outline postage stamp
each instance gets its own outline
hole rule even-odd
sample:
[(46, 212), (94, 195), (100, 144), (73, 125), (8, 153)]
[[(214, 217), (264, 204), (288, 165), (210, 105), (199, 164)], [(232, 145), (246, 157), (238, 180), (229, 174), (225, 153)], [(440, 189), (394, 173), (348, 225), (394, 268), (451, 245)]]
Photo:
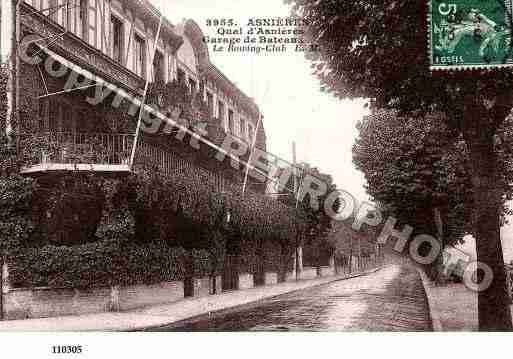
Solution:
[(513, 51), (511, 31), (513, 22), (512, 11), (513, 0), (430, 0), (429, 5), (429, 44), (430, 66), (431, 70), (445, 70), (481, 68), (491, 68), (505, 66), (513, 66)]

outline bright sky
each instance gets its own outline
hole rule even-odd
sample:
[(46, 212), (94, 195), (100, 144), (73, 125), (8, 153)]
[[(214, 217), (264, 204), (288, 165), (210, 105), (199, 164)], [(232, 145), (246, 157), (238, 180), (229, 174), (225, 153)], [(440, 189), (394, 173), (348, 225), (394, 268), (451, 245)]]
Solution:
[[(364, 114), (363, 102), (341, 101), (320, 92), (318, 82), (311, 74), (310, 64), (305, 60), (302, 54), (291, 52), (273, 55), (265, 54), (216, 53), (210, 51), (211, 60), (219, 68), (249, 96), (254, 98), (264, 114), (264, 124), (268, 141), (268, 150), (286, 160), (291, 161), (292, 140), (297, 142), (298, 161), (305, 161), (332, 175), (340, 188), (344, 189), (360, 200), (366, 200), (363, 175), (353, 168), (351, 149), (357, 134), (355, 124)], [(167, 0), (151, 0), (154, 5), (176, 25), (186, 18), (190, 18), (196, 21), (206, 35), (215, 35), (215, 31), (206, 26), (206, 19), (232, 18), (242, 24), (250, 17), (286, 17), (290, 15), (289, 8), (280, 0), (241, 1), (237, 0), (175, 0), (171, 2)]]

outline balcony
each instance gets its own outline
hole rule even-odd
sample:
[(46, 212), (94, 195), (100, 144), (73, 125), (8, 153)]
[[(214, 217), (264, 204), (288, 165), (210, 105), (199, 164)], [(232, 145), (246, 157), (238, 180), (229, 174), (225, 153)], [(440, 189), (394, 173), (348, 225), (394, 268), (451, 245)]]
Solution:
[(30, 158), (29, 163), (22, 170), (22, 174), (33, 174), (57, 171), (72, 171), (118, 173), (130, 172), (130, 157), (132, 149), (134, 136), (125, 134), (64, 132), (43, 132), (30, 137), (30, 142), (25, 142), (25, 157)]

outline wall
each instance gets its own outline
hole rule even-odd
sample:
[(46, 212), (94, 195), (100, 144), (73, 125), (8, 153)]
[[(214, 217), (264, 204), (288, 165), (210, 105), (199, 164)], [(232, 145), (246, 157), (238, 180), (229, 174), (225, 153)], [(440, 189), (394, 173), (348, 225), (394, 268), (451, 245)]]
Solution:
[(306, 279), (313, 279), (317, 278), (317, 268), (313, 267), (304, 267), (302, 271), (301, 272), (301, 279), (305, 280)]
[(53, 317), (60, 316), (79, 315), (112, 311), (127, 310), (148, 306), (175, 302), (184, 298), (184, 289), (183, 282), (169, 282), (155, 285), (138, 285), (118, 288), (118, 287), (81, 290), (73, 289), (57, 289), (45, 288), (23, 289), (12, 289), (4, 285), (4, 311), (6, 320)]
[(287, 272), (286, 277), (286, 282), (292, 282), (296, 281), (296, 272), (294, 271), (290, 271), (292, 272)]
[(334, 267), (321, 267), (320, 270), (320, 276), (322, 277), (331, 276), (335, 275), (335, 271)]
[(239, 285), (238, 287), (240, 290), (252, 288), (254, 287), (254, 281), (253, 274), (244, 273), (240, 273), (242, 274), (239, 274)]
[[(49, 288), (17, 289), (10, 288), (8, 284), (8, 271), (3, 267), (2, 291), (4, 296), (4, 319), (9, 320), (77, 315), (115, 311), (124, 311), (149, 306), (176, 302), (184, 298), (184, 282), (169, 282), (152, 285), (139, 285), (124, 287), (117, 287), (81, 290), (75, 289), (53, 289)], [(208, 278), (194, 279), (194, 297), (201, 297), (213, 294), (213, 278)], [(242, 273), (239, 277), (239, 289), (249, 289), (254, 287), (254, 278), (252, 274)], [(312, 279), (317, 278), (317, 269), (313, 267), (305, 267), (301, 274), (301, 279)], [(265, 277), (265, 285), (276, 285), (278, 281), (278, 274), (274, 272), (266, 272)], [(215, 283), (217, 295), (222, 292), (222, 278), (218, 276)], [(333, 268), (325, 267), (320, 269), (323, 276), (333, 275)], [(287, 272), (286, 281), (291, 282), (296, 280), (295, 271)]]
[(212, 279), (207, 277), (207, 278), (194, 279), (194, 297), (202, 297), (210, 295), (212, 290)]
[(265, 285), (273, 285), (278, 284), (278, 273), (272, 272), (268, 272), (266, 273), (265, 274)]
[(95, 313), (109, 311), (111, 303), (111, 288), (86, 290), (60, 289), (50, 289), (42, 288), (33, 290), (19, 289), (11, 289), (4, 293), (4, 318), (8, 320), (62, 316)]
[(184, 298), (184, 286), (183, 282), (168, 282), (154, 285), (139, 285), (120, 288), (119, 293), (119, 306), (120, 310), (128, 310), (147, 306), (163, 304), (174, 302)]

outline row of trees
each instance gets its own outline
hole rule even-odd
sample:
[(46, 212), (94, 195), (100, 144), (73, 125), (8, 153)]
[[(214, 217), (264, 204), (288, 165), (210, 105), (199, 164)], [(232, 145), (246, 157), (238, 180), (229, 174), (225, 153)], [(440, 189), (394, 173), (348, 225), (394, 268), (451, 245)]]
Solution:
[[(476, 236), (477, 259), (492, 269), (494, 279), (490, 287), (478, 294), (479, 325), (481, 330), (511, 330), (512, 326), (500, 235), (500, 228), (505, 199), (510, 195), (504, 180), (507, 146), (500, 139), (501, 132), (507, 133), (505, 122), (513, 106), (513, 73), (510, 69), (434, 72), (429, 70), (427, 6), (424, 0), (410, 1), (382, 0), (374, 1), (288, 0), (292, 5), (292, 13), (306, 20), (305, 40), (319, 45), (320, 51), (307, 54), (324, 90), (339, 98), (366, 98), (373, 109), (393, 110), (392, 116), (379, 115), (378, 120), (365, 120), (361, 127), (362, 137), (355, 149), (355, 159), (358, 166), (366, 172), (372, 194), (389, 202), (393, 211), (409, 217), (408, 212), (397, 207), (411, 208), (412, 204), (403, 202), (410, 195), (418, 205), (421, 198), (429, 198), (428, 209), (413, 204), (414, 221), (420, 217), (431, 218), (430, 210), (435, 206), (441, 209), (455, 234), (470, 231)], [(392, 159), (394, 165), (387, 167), (374, 162), (365, 152), (368, 146), (371, 152), (378, 148), (367, 143), (373, 140), (374, 127), (384, 130), (382, 137), (394, 138), (396, 134), (380, 122), (395, 121), (389, 128), (397, 131), (399, 123), (414, 131), (411, 136), (399, 131), (399, 141), (392, 146), (404, 146), (417, 156)], [(442, 124), (444, 130), (423, 127), (422, 132), (414, 127), (423, 121)], [(383, 171), (388, 181), (380, 184), (391, 186), (388, 190), (380, 186), (379, 171)], [(419, 148), (413, 147), (414, 135), (424, 136), (423, 144), (417, 143)], [(449, 193), (456, 188), (455, 196)], [(470, 11), (466, 6), (460, 11)]]

